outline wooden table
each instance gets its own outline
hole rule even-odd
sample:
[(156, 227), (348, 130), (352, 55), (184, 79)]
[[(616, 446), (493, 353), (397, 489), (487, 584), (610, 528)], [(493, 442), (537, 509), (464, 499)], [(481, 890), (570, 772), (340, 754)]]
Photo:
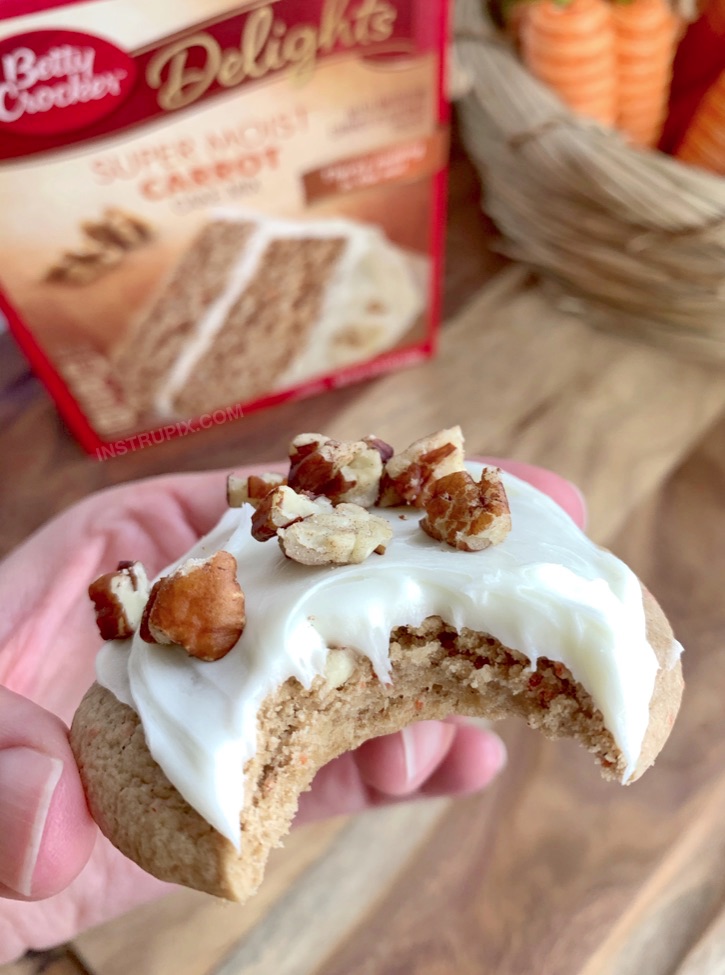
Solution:
[(7, 343), (2, 347), (0, 456), (13, 473), (2, 482), (0, 544), (5, 551), (54, 512), (100, 486), (173, 469), (196, 469), (280, 458), (291, 431), (319, 429), (342, 439), (373, 431), (398, 444), (454, 421), (463, 423), (469, 451), (506, 455), (550, 466), (581, 484), (590, 505), (590, 533), (626, 559), (660, 598), (686, 648), (686, 700), (672, 738), (653, 771), (628, 790), (601, 782), (588, 755), (569, 743), (551, 744), (514, 722), (501, 728), (510, 752), (509, 768), (484, 796), (400, 807), (298, 830), (272, 862), (262, 892), (245, 907), (230, 906), (186, 890), (77, 938), (71, 945), (0, 970), (0, 975), (171, 975), (692, 975), (725, 974), (725, 373), (590, 329), (554, 310), (527, 276), (491, 255), (489, 229), (476, 207), (478, 192), (470, 170), (458, 152), (454, 154), (446, 289), (446, 324), (436, 361), (379, 380), (244, 418), (237, 423), (100, 464), (84, 457), (62, 428), (45, 394)]

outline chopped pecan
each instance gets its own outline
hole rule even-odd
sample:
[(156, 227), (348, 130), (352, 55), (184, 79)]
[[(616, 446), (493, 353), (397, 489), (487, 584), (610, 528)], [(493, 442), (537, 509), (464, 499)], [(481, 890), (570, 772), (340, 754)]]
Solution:
[(246, 621), (244, 594), (237, 580), (237, 560), (227, 551), (220, 551), (208, 559), (189, 559), (173, 573), (160, 579), (153, 587), (141, 622), (140, 635), (146, 642), (166, 645), (176, 644), (184, 648), (190, 656), (209, 661), (220, 659), (228, 653), (242, 635)]
[(316, 496), (325, 496), (335, 504), (347, 502), (369, 508), (376, 503), (383, 469), (383, 455), (388, 445), (374, 438), (351, 442), (341, 442), (327, 438), (320, 434), (302, 434), (294, 439), (290, 446), (290, 469), (287, 483), (297, 491)]
[(388, 522), (357, 505), (349, 503), (340, 503), (330, 513), (315, 514), (278, 531), (281, 548), (288, 558), (305, 565), (341, 565), (361, 563), (376, 550), (384, 551), (393, 534)]
[(144, 567), (140, 562), (123, 561), (118, 563), (116, 571), (102, 575), (89, 586), (88, 593), (95, 607), (96, 621), (103, 640), (124, 639), (132, 636), (139, 625), (149, 593), (149, 584)]
[(383, 507), (405, 505), (422, 508), (431, 492), (433, 483), (440, 478), (451, 473), (464, 470), (463, 436), (460, 427), (456, 426), (436, 433), (416, 441), (403, 451), (388, 460), (381, 479), (379, 505)]
[(284, 475), (277, 473), (270, 472), (258, 475), (240, 476), (232, 473), (227, 476), (227, 503), (229, 507), (240, 507), (246, 503), (250, 503), (256, 508), (262, 500), (275, 488), (286, 483)]
[(510, 508), (499, 468), (488, 467), (483, 469), (480, 480), (477, 484), (467, 471), (454, 472), (441, 478), (435, 482), (425, 505), (425, 515), (420, 522), (420, 527), (432, 537), (463, 551), (477, 551), (502, 542), (511, 530)]
[(285, 528), (294, 523), (312, 515), (332, 510), (332, 506), (328, 499), (324, 498), (313, 499), (297, 493), (287, 485), (280, 485), (269, 492), (259, 504), (252, 518), (251, 534), (257, 541), (266, 541), (274, 537), (280, 528)]

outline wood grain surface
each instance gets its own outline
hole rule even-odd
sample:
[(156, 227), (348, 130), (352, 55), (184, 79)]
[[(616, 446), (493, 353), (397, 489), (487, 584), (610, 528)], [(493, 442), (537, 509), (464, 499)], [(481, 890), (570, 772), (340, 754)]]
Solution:
[(549, 743), (515, 722), (501, 726), (510, 754), (509, 767), (487, 794), (463, 800), (407, 805), (297, 830), (274, 857), (260, 894), (244, 908), (226, 904), (184, 890), (81, 936), (66, 948), (0, 969), (5, 975), (345, 975), (725, 975), (725, 518), (725, 373), (591, 329), (555, 310), (526, 277), (489, 254), (489, 229), (476, 212), (477, 188), (463, 159), (454, 157), (447, 279), (447, 319), (437, 360), (383, 379), (246, 417), (237, 423), (101, 464), (84, 457), (63, 430), (43, 392), (12, 353), (0, 360), (0, 451), (12, 460), (12, 476), (2, 478), (0, 545), (7, 550), (55, 512), (97, 487), (172, 469), (189, 470), (279, 458), (291, 433), (310, 428), (345, 437), (373, 431), (399, 444), (450, 422), (462, 422), (471, 452), (507, 455), (552, 467), (582, 484), (589, 503), (591, 533), (627, 560), (661, 601), (685, 647), (686, 696), (673, 736), (653, 770), (627, 790), (600, 780), (589, 756), (570, 743)]

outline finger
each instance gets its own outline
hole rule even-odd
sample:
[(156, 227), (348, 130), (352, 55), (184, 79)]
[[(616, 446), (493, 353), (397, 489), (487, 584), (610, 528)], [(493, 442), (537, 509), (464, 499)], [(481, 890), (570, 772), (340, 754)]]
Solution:
[(401, 798), (416, 791), (424, 781), (444, 760), (456, 733), (455, 725), (436, 721), (424, 721), (408, 727), (398, 733), (370, 740), (355, 751), (341, 756), (326, 765), (317, 772), (311, 791), (302, 795), (295, 825), (331, 816), (358, 812), (372, 805), (378, 805), (388, 797)]
[(97, 832), (87, 808), (81, 783), (63, 723), (52, 714), (4, 687), (0, 687), (0, 896), (32, 900), (47, 897), (65, 888), (81, 870), (91, 853)]
[(421, 785), (445, 759), (457, 731), (453, 725), (437, 721), (422, 721), (408, 726), (396, 734), (373, 739), (363, 744), (356, 752), (356, 760), (362, 779), (366, 785), (381, 793), (392, 796), (406, 796), (417, 790)]
[(386, 736), (367, 742), (356, 751), (341, 756), (320, 769), (315, 778), (311, 791), (301, 796), (295, 826), (337, 815), (354, 814), (372, 806), (385, 805), (407, 799), (470, 794), (488, 786), (506, 764), (506, 751), (503, 742), (493, 733), (462, 718), (452, 718), (444, 722), (424, 722), (411, 726), (406, 731), (432, 726), (419, 734), (410, 751), (421, 761), (411, 779), (407, 779), (402, 733)]
[(474, 458), (483, 463), (497, 466), (532, 485), (553, 499), (566, 511), (579, 527), (585, 528), (587, 516), (586, 502), (581, 491), (574, 483), (559, 475), (547, 469), (522, 462), (504, 459), (488, 457)]
[(419, 794), (426, 797), (467, 795), (485, 789), (505, 766), (507, 761), (507, 753), (504, 743), (496, 734), (470, 723), (464, 719), (452, 719), (456, 724), (456, 734), (445, 760), (422, 785)]
[[(477, 791), (487, 786), (506, 765), (506, 749), (499, 737), (489, 730), (476, 725), (464, 718), (453, 717), (444, 722), (424, 722), (410, 726), (398, 735), (389, 736), (366, 743), (357, 753), (358, 764), (362, 765), (361, 776), (368, 786), (377, 792), (376, 805), (390, 797), (401, 797), (461, 795)], [(430, 729), (414, 743), (413, 750), (420, 763), (403, 785), (402, 775), (396, 780), (390, 778), (399, 748), (396, 740), (427, 725), (447, 730), (440, 740), (442, 747), (436, 752)], [(364, 764), (369, 761), (378, 762), (367, 769)]]
[(342, 755), (328, 763), (317, 771), (311, 790), (300, 795), (298, 811), (293, 824), (297, 826), (335, 816), (353, 814), (370, 807), (373, 803), (371, 792), (363, 781), (360, 771), (356, 763), (354, 751)]

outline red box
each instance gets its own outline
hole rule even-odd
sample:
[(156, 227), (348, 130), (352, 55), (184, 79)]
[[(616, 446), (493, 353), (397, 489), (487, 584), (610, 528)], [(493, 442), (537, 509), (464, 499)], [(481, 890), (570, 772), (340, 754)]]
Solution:
[(15, 336), (84, 448), (104, 458), (224, 421), (261, 406), (348, 383), (422, 359), (433, 352), (438, 320), (448, 116), (443, 81), (447, 15), (444, 1), (421, 4), (411, 0), (247, 0), (100, 0), (54, 3), (13, 0), (0, 17), (0, 300)]

